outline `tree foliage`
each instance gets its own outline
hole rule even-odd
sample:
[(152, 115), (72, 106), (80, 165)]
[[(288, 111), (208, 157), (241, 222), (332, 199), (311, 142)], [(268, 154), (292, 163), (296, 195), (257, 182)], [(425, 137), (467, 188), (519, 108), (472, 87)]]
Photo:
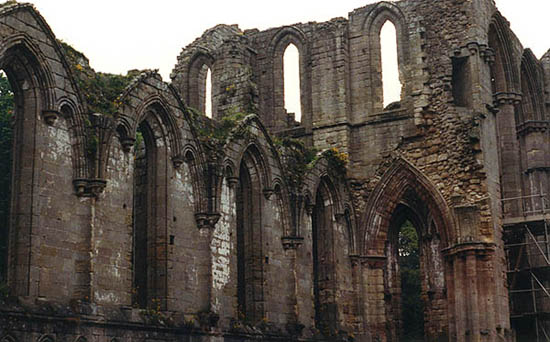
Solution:
[(421, 295), (420, 254), (419, 251), (419, 240), (417, 232), (413, 225), (408, 220), (402, 227), (399, 234), (399, 262), (401, 279), (402, 299), (402, 305), (403, 341), (424, 341), (424, 307)]
[(0, 283), (5, 280), (7, 255), (6, 256), (7, 249), (11, 188), (12, 156), (13, 136), (12, 121), (14, 102), (14, 96), (7, 78), (4, 74), (0, 74)]

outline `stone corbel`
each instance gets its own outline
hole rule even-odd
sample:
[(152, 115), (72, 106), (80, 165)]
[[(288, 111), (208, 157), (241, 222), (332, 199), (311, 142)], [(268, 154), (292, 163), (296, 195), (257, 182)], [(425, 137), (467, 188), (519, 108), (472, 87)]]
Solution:
[(488, 64), (490, 65), (494, 64), (495, 60), (495, 53), (493, 49), (488, 47), (487, 46), (481, 54), (480, 52), (480, 56), (483, 57), (484, 61)]
[(303, 243), (304, 238), (303, 237), (291, 236), (287, 236), (281, 238), (284, 250), (295, 249), (296, 249), (302, 245)]
[(519, 136), (524, 136), (533, 133), (538, 133), (536, 132), (545, 133), (550, 125), (550, 121), (527, 121), (517, 126), (517, 132)]
[(343, 213), (337, 213), (333, 216), (335, 216), (335, 221), (340, 224), (344, 224), (345, 222), (345, 214)]
[(183, 156), (180, 155), (172, 157), (172, 162), (175, 169), (179, 169), (185, 160), (185, 158)]
[(239, 183), (239, 179), (238, 177), (230, 176), (231, 177), (226, 177), (227, 185), (231, 188), (235, 188)]
[(102, 179), (74, 179), (73, 183), (75, 190), (76, 195), (79, 197), (97, 198), (104, 190), (107, 184), (107, 181)]
[(43, 118), (45, 123), (50, 126), (53, 126), (56, 121), (59, 117), (60, 115), (59, 111), (55, 110), (43, 110), (42, 112), (42, 116)]
[(312, 216), (313, 212), (313, 210), (315, 206), (311, 204), (306, 204), (305, 207), (306, 213), (310, 216)]
[(132, 137), (124, 137), (119, 139), (123, 150), (125, 153), (129, 153), (132, 149), (132, 147), (134, 147), (136, 139)]
[(522, 99), (522, 95), (518, 93), (512, 92), (498, 92), (494, 94), (493, 95), (494, 105), (497, 107), (508, 104), (509, 105), (517, 105), (521, 103)]
[(349, 255), (350, 259), (353, 266), (364, 265), (368, 266), (371, 269), (380, 269), (385, 267), (387, 261), (387, 257), (383, 255)]
[(269, 188), (265, 188), (264, 190), (263, 188), (263, 193), (265, 198), (268, 200), (270, 200), (270, 199), (275, 192), (274, 189)]
[(468, 255), (474, 254), (480, 256), (484, 256), (492, 254), (496, 251), (496, 244), (492, 243), (482, 242), (469, 242), (457, 244), (453, 246), (442, 250), (443, 256), (447, 258), (458, 257), (462, 257)]
[(495, 55), (494, 50), (490, 48), (485, 44), (481, 44), (477, 42), (469, 42), (459, 48), (454, 49), (449, 57), (454, 58), (463, 58), (471, 56), (479, 55), (484, 61), (490, 65), (494, 63), (495, 59)]
[(219, 213), (197, 213), (196, 215), (195, 213), (195, 218), (197, 225), (197, 226), (201, 231), (203, 228), (214, 229), (216, 224), (219, 220), (221, 216)]

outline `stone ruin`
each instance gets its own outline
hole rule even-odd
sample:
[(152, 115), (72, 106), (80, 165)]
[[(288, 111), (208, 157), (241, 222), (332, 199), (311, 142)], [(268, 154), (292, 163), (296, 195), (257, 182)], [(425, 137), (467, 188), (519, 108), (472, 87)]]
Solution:
[[(409, 221), (417, 231), (425, 341), (548, 341), (550, 302), (550, 247), (548, 235), (550, 150), (550, 53), (539, 59), (521, 45), (492, 0), (405, 0), (377, 3), (353, 10), (347, 18), (242, 32), (237, 26), (217, 25), (183, 50), (167, 84), (156, 71), (134, 71), (125, 76), (96, 73), (81, 53), (58, 41), (34, 6), (11, 1), (0, 6), (0, 63), (14, 91), (13, 156), (9, 214), (1, 236), (8, 245), (4, 278), (8, 280), (0, 309), (0, 338), (2, 342), (245, 341), (400, 341), (403, 333), (399, 230)], [(380, 29), (389, 20), (396, 30), (401, 99), (390, 107), (383, 106)], [(299, 50), (301, 120), (285, 111), (283, 55), (290, 43)], [(205, 117), (207, 69), (212, 76), (212, 119)]]

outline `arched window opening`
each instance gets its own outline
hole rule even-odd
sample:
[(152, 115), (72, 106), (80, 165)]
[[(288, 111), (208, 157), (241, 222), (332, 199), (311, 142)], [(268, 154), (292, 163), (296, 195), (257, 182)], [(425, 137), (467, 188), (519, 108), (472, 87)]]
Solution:
[(401, 227), (398, 234), (398, 260), (401, 284), (401, 292), (402, 304), (401, 309), (402, 329), (401, 335), (404, 341), (424, 341), (424, 305), (422, 299), (422, 289), (420, 269), (420, 259), (419, 238), (416, 230), (412, 223), (407, 220)]
[(313, 268), (314, 292), (315, 322), (317, 328), (326, 336), (332, 336), (337, 330), (337, 311), (335, 297), (336, 286), (334, 264), (334, 241), (332, 221), (332, 204), (330, 204), (329, 193), (325, 184), (321, 183), (317, 192), (315, 204), (312, 216)]
[(389, 20), (387, 20), (382, 27), (380, 31), (380, 44), (381, 64), (383, 93), (383, 104), (384, 108), (391, 109), (396, 106), (401, 99), (401, 93), (402, 85), (399, 78), (399, 72), (397, 42), (397, 37), (395, 25)]
[(6, 75), (2, 71), (0, 74), (0, 161), (0, 195), (0, 233), (0, 287), (7, 283), (8, 249), (8, 243), (10, 220), (11, 192), (12, 188), (13, 148), (13, 144), (14, 94), (9, 83)]
[(245, 155), (240, 167), (239, 186), (237, 194), (237, 290), (238, 312), (239, 317), (250, 323), (256, 323), (263, 318), (263, 264), (261, 230), (260, 195), (258, 174), (253, 166), (249, 167), (244, 159), (249, 158)]
[(210, 118), (212, 118), (212, 73), (210, 68), (207, 69), (205, 84), (204, 105), (205, 111), (205, 115)]
[(141, 308), (145, 308), (148, 304), (149, 274), (149, 267), (148, 262), (150, 258), (149, 254), (150, 234), (149, 230), (153, 223), (152, 189), (154, 189), (154, 173), (153, 169), (155, 165), (153, 161), (154, 147), (153, 135), (146, 123), (142, 121), (136, 134), (136, 141), (134, 147), (134, 152), (133, 219), (133, 304)]
[(284, 106), (287, 113), (294, 114), (294, 119), (297, 123), (302, 121), (301, 104), (301, 98), (300, 67), (300, 56), (298, 48), (293, 44), (289, 44), (284, 53), (283, 60), (284, 103)]

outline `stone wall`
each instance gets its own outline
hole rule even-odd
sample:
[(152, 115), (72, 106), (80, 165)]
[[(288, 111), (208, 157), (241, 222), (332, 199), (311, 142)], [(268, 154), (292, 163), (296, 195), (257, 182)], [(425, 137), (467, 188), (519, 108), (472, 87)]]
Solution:
[[(401, 294), (397, 264), (398, 232), (405, 219), (413, 223), (420, 237), (422, 285), (426, 341), (513, 341), (508, 304), (505, 251), (502, 236), (503, 221), (516, 219), (541, 204), (521, 198), (548, 192), (548, 139), (545, 92), (550, 72), (548, 55), (539, 60), (521, 46), (491, 0), (380, 2), (351, 11), (348, 17), (270, 29), (241, 31), (237, 26), (218, 25), (182, 50), (168, 84), (154, 71), (142, 71), (114, 102), (115, 113), (91, 113), (84, 88), (74, 74), (75, 68), (41, 16), (31, 5), (9, 4), (0, 7), (0, 66), (6, 71), (16, 95), (12, 212), (10, 217), (8, 293), (0, 310), (0, 337), (5, 341), (111, 341), (120, 340), (251, 341), (398, 341), (401, 333)], [(388, 19), (396, 28), (400, 80), (403, 85), (400, 104), (383, 108), (379, 31)], [(299, 123), (284, 108), (283, 54), (290, 43), (299, 49), (302, 119)], [(206, 69), (212, 69), (213, 121), (204, 116)]]

